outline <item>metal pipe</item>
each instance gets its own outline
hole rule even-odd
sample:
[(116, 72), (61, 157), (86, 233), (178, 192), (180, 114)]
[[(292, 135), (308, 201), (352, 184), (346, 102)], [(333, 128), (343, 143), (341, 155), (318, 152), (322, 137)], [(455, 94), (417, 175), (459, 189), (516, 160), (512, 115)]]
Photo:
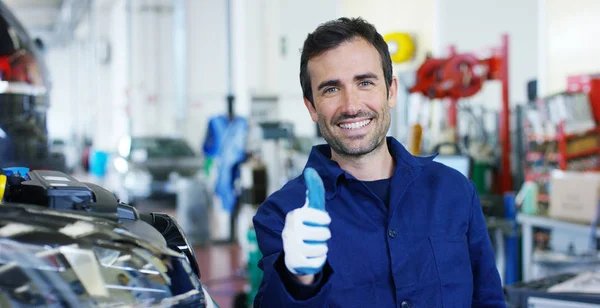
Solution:
[(511, 159), (510, 120), (509, 89), (509, 39), (507, 34), (502, 35), (502, 51), (501, 76), (500, 76), (502, 84), (502, 104), (500, 126), (500, 145), (502, 150), (501, 165), (501, 191), (504, 193), (512, 190), (512, 176)]
[(173, 43), (174, 67), (173, 65), (175, 96), (175, 121), (176, 133), (180, 134), (184, 131), (185, 125), (185, 120), (187, 112), (187, 59), (186, 18), (186, 1), (182, 0), (173, 0)]
[[(454, 98), (449, 98), (449, 105), (448, 124), (449, 128), (454, 130), (453, 137), (453, 142), (459, 143), (458, 119), (457, 112), (458, 106), (458, 99)], [(456, 49), (454, 45), (450, 45), (448, 51), (448, 59), (450, 59), (457, 54)]]
[(234, 115), (234, 101), (235, 99), (233, 87), (233, 68), (232, 47), (233, 43), (232, 38), (232, 2), (234, 0), (227, 0), (226, 5), (226, 23), (227, 61), (227, 92), (228, 90), (227, 99), (227, 113), (231, 120)]
[(126, 0), (126, 57), (127, 90), (125, 107), (126, 113), (126, 134), (131, 137), (133, 124), (132, 121), (132, 101), (133, 79), (133, 51), (132, 38), (133, 40), (132, 29), (133, 25), (132, 21), (133, 11), (132, 4), (132, 0)]

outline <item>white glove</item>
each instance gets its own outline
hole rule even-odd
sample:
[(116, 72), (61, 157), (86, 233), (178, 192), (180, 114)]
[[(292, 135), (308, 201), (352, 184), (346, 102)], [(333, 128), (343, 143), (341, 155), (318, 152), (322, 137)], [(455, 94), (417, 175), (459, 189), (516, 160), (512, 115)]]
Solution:
[(325, 263), (327, 257), (328, 247), (326, 241), (332, 236), (329, 227), (331, 219), (327, 212), (308, 207), (308, 200), (304, 206), (289, 212), (286, 216), (285, 225), (282, 234), (283, 247), (285, 255), (285, 265), (290, 272), (297, 275), (308, 275), (320, 272)]

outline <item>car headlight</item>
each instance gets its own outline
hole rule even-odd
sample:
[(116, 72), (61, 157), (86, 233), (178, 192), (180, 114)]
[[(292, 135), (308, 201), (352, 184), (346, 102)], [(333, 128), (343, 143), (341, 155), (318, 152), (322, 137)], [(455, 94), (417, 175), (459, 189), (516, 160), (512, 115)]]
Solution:
[(146, 169), (132, 168), (130, 167), (124, 178), (124, 187), (138, 196), (148, 196), (151, 192), (151, 188), (152, 176)]
[(127, 173), (129, 170), (129, 163), (122, 157), (118, 157), (113, 160), (113, 165), (116, 171), (122, 174), (123, 174)]

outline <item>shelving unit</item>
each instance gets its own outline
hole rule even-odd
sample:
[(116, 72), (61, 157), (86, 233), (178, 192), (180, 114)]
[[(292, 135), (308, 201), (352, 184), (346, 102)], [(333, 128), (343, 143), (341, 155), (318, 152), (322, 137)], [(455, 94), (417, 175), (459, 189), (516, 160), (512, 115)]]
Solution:
[[(557, 94), (529, 104), (526, 111), (531, 113), (524, 116), (522, 136), (524, 148), (524, 180), (537, 183), (538, 189), (538, 213), (534, 215), (519, 214), (516, 219), (521, 226), (522, 242), (522, 279), (527, 282), (549, 270), (535, 260), (538, 256), (543, 256), (546, 251), (583, 253), (589, 248), (590, 225), (569, 222), (547, 217), (550, 200), (550, 186), (551, 174), (554, 169), (585, 172), (592, 171), (600, 171), (600, 78), (595, 79), (583, 78), (569, 80), (568, 92)], [(600, 228), (595, 234), (600, 238)], [(593, 87), (589, 80), (594, 80)]]
[(525, 180), (538, 183), (538, 201), (541, 205), (540, 210), (540, 215), (545, 215), (550, 200), (549, 195), (549, 188), (550, 174), (553, 169), (581, 171), (600, 171), (600, 125), (578, 133), (566, 133), (564, 120), (556, 128), (556, 134), (533, 134), (531, 125), (527, 121), (524, 123), (524, 128), (526, 144), (525, 162)]

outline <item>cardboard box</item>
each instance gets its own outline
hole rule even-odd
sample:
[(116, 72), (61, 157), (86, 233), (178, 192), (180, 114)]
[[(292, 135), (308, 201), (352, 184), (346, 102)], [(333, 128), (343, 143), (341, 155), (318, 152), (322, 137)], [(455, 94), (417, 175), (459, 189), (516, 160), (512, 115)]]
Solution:
[(596, 211), (600, 197), (600, 172), (586, 172), (564, 171), (556, 170), (552, 172), (550, 182), (550, 195), (549, 216), (553, 218), (575, 222), (590, 224), (594, 219), (596, 215)]

